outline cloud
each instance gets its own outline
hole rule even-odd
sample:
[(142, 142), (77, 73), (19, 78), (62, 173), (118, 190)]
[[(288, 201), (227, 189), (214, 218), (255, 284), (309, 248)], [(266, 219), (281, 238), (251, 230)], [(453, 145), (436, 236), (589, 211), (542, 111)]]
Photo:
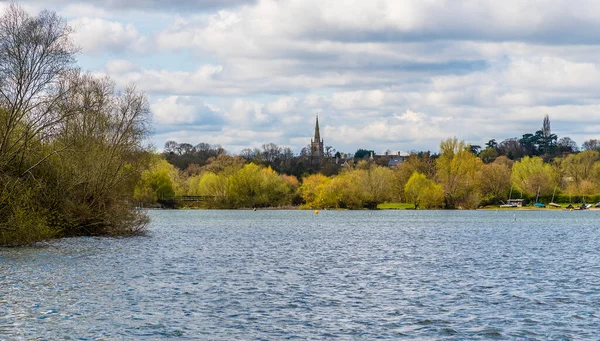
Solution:
[(196, 98), (181, 96), (171, 96), (164, 98), (160, 98), (151, 104), (151, 110), (153, 114), (153, 121), (158, 126), (166, 125), (201, 126), (206, 126), (219, 131), (224, 122), (221, 111), (214, 107), (206, 104), (202, 101)]
[[(167, 11), (172, 12), (183, 11), (204, 11), (214, 9), (240, 6), (252, 4), (254, 0), (173, 0), (169, 1), (155, 0), (129, 0), (125, 1), (119, 0), (82, 0), (77, 3), (88, 6), (92, 5), (99, 8), (106, 8), (116, 10), (126, 9), (144, 11)], [(21, 0), (22, 3), (30, 4), (43, 4), (47, 5), (49, 1), (35, 0)], [(70, 5), (74, 1), (66, 0), (54, 0), (51, 4), (58, 5)]]
[(128, 51), (142, 52), (146, 50), (145, 44), (146, 40), (133, 25), (97, 18), (82, 17), (70, 21), (69, 24), (73, 27), (74, 31), (72, 38), (76, 45), (81, 47), (84, 53), (91, 55), (111, 51), (119, 52), (127, 50)]
[[(292, 147), (297, 151), (309, 142), (313, 132), (315, 114), (319, 114), (322, 135), (327, 145), (349, 152), (362, 148), (385, 150), (437, 150), (440, 140), (453, 136), (481, 145), (491, 138), (500, 140), (539, 130), (544, 114), (550, 114), (554, 132), (561, 137), (567, 135), (579, 142), (600, 135), (597, 125), (588, 123), (599, 120), (600, 64), (596, 56), (600, 54), (600, 10), (595, 1), (540, 0), (533, 2), (515, 0), (449, 1), (394, 0), (368, 1), (307, 0), (211, 1), (79, 1), (51, 0), (53, 8), (62, 8), (78, 29), (77, 42), (82, 45), (85, 58), (95, 60), (93, 72), (110, 75), (121, 86), (134, 82), (151, 97), (157, 125), (157, 146), (165, 138), (175, 138), (179, 141), (219, 143), (233, 152), (271, 142)], [(40, 0), (26, 4), (40, 6)]]

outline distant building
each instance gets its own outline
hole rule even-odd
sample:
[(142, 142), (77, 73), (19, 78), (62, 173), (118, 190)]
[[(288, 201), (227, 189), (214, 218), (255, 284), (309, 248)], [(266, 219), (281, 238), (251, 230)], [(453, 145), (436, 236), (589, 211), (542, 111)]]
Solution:
[(393, 156), (388, 162), (388, 167), (393, 167), (398, 165), (404, 162), (407, 158), (407, 156)]
[(402, 155), (400, 151), (394, 154), (388, 151), (384, 155), (380, 155), (371, 153), (369, 157), (369, 160), (381, 166), (393, 167), (398, 165), (404, 162), (408, 159), (409, 155)]
[(320, 136), (318, 117), (318, 115), (317, 114), (316, 121), (315, 132), (314, 139), (311, 140), (311, 157), (313, 160), (318, 162), (324, 155), (324, 143)]

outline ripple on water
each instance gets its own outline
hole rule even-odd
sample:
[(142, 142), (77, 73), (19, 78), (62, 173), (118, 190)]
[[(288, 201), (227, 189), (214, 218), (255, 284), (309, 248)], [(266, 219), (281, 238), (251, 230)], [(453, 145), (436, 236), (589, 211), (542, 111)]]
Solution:
[(0, 340), (43, 339), (179, 339), (183, 340), (280, 339), (498, 339), (592, 339), (597, 336), (598, 270), (599, 212), (585, 212), (575, 215), (562, 212), (414, 211), (324, 211), (318, 215), (302, 211), (153, 211), (149, 235), (141, 238), (70, 238), (29, 248), (0, 249)]

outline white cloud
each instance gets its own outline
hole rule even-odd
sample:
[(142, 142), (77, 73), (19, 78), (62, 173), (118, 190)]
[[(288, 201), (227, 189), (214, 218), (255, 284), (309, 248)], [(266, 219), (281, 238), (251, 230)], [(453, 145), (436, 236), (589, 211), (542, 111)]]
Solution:
[[(271, 142), (294, 147), (297, 151), (311, 139), (315, 114), (319, 113), (324, 142), (340, 150), (351, 151), (361, 148), (384, 150), (437, 149), (440, 139), (455, 136), (480, 145), (490, 138), (500, 140), (540, 129), (542, 116), (549, 114), (558, 137), (567, 134), (578, 142), (600, 135), (598, 126), (588, 122), (599, 120), (600, 55), (600, 7), (593, 1), (542, 0), (531, 2), (517, 0), (497, 1), (347, 0), (264, 0), (241, 4), (236, 0), (220, 6), (214, 1), (198, 10), (183, 1), (173, 4), (175, 15), (163, 13), (162, 4), (152, 0), (102, 3), (94, 0), (67, 4), (65, 0), (51, 0), (54, 5), (61, 6), (76, 28), (75, 42), (82, 46), (85, 58), (112, 58), (95, 64), (104, 66), (94, 72), (111, 75), (120, 86), (134, 82), (151, 97), (157, 130), (156, 141), (169, 137), (181, 141), (219, 143), (233, 152)], [(161, 21), (158, 25), (151, 21), (159, 17)]]
[(161, 125), (165, 124), (170, 125), (215, 125), (220, 126), (223, 122), (220, 110), (205, 104), (200, 100), (188, 97), (180, 96), (170, 96), (166, 98), (159, 99), (151, 105), (155, 125)]
[(145, 44), (146, 40), (133, 25), (98, 18), (83, 17), (72, 20), (69, 23), (75, 30), (72, 36), (75, 43), (82, 48), (84, 53), (92, 55), (112, 51), (128, 51), (143, 52), (146, 48)]

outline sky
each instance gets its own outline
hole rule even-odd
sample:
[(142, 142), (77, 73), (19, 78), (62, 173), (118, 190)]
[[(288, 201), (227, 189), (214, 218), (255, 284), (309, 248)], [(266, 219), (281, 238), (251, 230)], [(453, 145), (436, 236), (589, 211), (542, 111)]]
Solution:
[[(590, 138), (600, 138), (600, 6), (593, 0), (463, 0), (186, 0), (26, 0), (17, 2), (32, 14), (48, 8), (63, 16), (74, 29), (73, 41), (82, 48), (77, 62), (84, 71), (110, 76), (121, 88), (133, 83), (149, 96), (154, 132), (151, 140), (159, 151), (169, 139), (179, 142), (219, 144), (232, 154), (269, 143), (291, 148), (297, 153), (310, 142), (317, 113), (325, 145), (350, 154), (361, 148), (380, 152), (438, 151), (440, 141), (452, 137), (481, 146), (492, 138), (499, 141), (541, 129), (544, 115), (550, 116), (552, 130), (559, 138), (568, 136), (579, 144)], [(0, 9), (8, 4), (0, 0)]]

